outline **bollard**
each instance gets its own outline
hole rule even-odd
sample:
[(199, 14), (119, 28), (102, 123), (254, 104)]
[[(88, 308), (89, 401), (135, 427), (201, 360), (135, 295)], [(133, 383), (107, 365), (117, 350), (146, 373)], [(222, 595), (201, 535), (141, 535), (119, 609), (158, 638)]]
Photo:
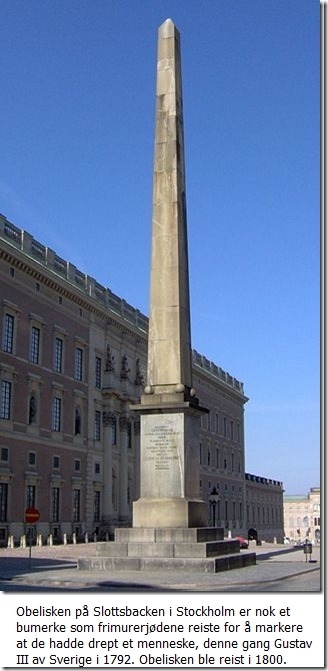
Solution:
[(97, 540), (97, 534), (98, 533), (94, 532), (93, 536), (93, 540), (96, 544)]
[(26, 548), (26, 536), (24, 533), (20, 538), (20, 547), (25, 548)]
[(9, 549), (13, 549), (14, 547), (14, 538), (13, 534), (9, 534), (8, 539), (8, 547)]
[(76, 544), (77, 541), (76, 536), (76, 532), (73, 532), (72, 536), (72, 540), (73, 544)]
[(49, 534), (47, 541), (47, 545), (50, 546), (54, 545), (53, 544), (53, 535), (51, 534)]
[(85, 532), (85, 543), (88, 543), (88, 532)]
[(275, 544), (277, 544), (277, 537), (274, 537), (273, 542)]
[(63, 536), (63, 544), (66, 545), (67, 545), (67, 533), (64, 533)]
[(43, 542), (42, 538), (42, 534), (40, 534), (42, 533), (38, 534), (37, 539), (37, 544), (40, 548), (42, 546)]
[(109, 534), (110, 533), (106, 532), (105, 537), (106, 542), (110, 541), (109, 540)]

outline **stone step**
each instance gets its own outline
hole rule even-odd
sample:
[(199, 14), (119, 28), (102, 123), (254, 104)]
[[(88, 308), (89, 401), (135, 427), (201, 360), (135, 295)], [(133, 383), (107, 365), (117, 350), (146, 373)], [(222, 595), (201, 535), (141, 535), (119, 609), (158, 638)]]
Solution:
[(237, 553), (211, 558), (143, 557), (91, 557), (79, 558), (78, 563), (78, 569), (82, 570), (115, 571), (139, 571), (182, 570), (190, 572), (204, 572), (213, 573), (240, 568), (256, 564), (256, 553)]
[(115, 541), (124, 542), (181, 542), (185, 543), (219, 541), (224, 539), (224, 529), (220, 527), (206, 527), (184, 528), (142, 528), (134, 527), (132, 528), (123, 527), (115, 529)]
[(222, 541), (206, 542), (174, 542), (161, 542), (121, 542), (117, 541), (97, 543), (96, 548), (96, 552), (97, 556), (120, 557), (144, 557), (189, 558), (214, 557), (219, 555), (236, 553), (240, 553), (240, 545), (238, 540), (223, 540)]

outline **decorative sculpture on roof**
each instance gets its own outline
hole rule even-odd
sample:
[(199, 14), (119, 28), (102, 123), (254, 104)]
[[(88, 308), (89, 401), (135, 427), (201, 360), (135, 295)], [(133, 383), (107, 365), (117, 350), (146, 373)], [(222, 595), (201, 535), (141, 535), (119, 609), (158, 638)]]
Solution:
[(121, 379), (128, 379), (130, 370), (128, 366), (128, 360), (126, 355), (125, 354), (122, 358), (121, 365), (121, 373), (120, 375)]
[(135, 384), (138, 385), (143, 385), (144, 383), (144, 377), (142, 373), (141, 368), (140, 360), (139, 357), (136, 361), (136, 369)]
[(113, 355), (111, 353), (111, 349), (109, 344), (108, 343), (106, 350), (105, 373), (106, 372), (115, 372), (114, 363), (115, 363), (115, 359)]

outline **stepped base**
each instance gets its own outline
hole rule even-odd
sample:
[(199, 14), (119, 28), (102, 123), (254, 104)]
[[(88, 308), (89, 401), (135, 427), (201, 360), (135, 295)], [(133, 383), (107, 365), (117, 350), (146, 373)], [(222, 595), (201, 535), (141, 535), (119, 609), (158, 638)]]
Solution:
[(78, 561), (78, 568), (83, 570), (118, 571), (160, 571), (175, 570), (180, 571), (214, 573), (254, 565), (256, 562), (256, 553), (236, 554), (230, 555), (223, 555), (219, 557), (211, 558), (144, 557), (98, 557), (80, 558)]
[(96, 543), (96, 550), (97, 556), (78, 559), (78, 569), (113, 571), (145, 571), (178, 570), (194, 572), (216, 572), (245, 567), (256, 563), (256, 553), (240, 553), (240, 546), (239, 541), (231, 539), (224, 539), (224, 531), (220, 528), (203, 528), (119, 528), (115, 530), (115, 541)]

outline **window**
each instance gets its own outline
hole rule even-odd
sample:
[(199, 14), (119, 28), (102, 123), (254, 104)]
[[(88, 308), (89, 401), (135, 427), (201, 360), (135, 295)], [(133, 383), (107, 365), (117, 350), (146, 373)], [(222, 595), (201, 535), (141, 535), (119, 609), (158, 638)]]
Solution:
[(40, 347), (40, 329), (37, 327), (33, 326), (32, 328), (31, 335), (31, 344), (30, 359), (32, 363), (37, 364), (39, 363)]
[(127, 427), (127, 448), (130, 449), (132, 448), (132, 427), (131, 422), (128, 422)]
[(7, 520), (8, 508), (8, 483), (0, 483), (0, 521), (2, 522), (6, 522)]
[(210, 466), (211, 464), (211, 454), (210, 450), (208, 450), (207, 457), (207, 465)]
[(58, 522), (59, 520), (59, 515), (60, 493), (60, 488), (58, 487), (53, 487), (52, 490), (51, 512), (51, 518), (52, 522)]
[(56, 455), (54, 456), (53, 457), (53, 468), (55, 469), (59, 469), (60, 465), (60, 457)]
[(101, 412), (97, 410), (96, 410), (94, 414), (94, 440), (96, 441), (100, 441), (101, 437)]
[(4, 323), (3, 346), (3, 350), (6, 352), (11, 353), (13, 352), (14, 332), (14, 317), (10, 314), (6, 314)]
[(80, 489), (74, 489), (73, 492), (73, 521), (76, 522), (80, 521), (80, 512), (81, 514), (80, 507), (80, 493), (81, 495)]
[(200, 443), (199, 456), (200, 464), (202, 464), (202, 446)]
[(94, 522), (99, 522), (100, 520), (100, 491), (95, 491), (94, 494)]
[(33, 394), (30, 398), (29, 407), (29, 423), (30, 425), (36, 422), (37, 412), (37, 406), (36, 399), (34, 395)]
[(234, 455), (232, 452), (231, 457), (231, 470), (234, 471)]
[(220, 449), (216, 448), (216, 468), (219, 468), (219, 450)]
[(1, 447), (0, 454), (0, 460), (4, 462), (8, 462), (9, 460), (9, 451), (7, 447)]
[(77, 347), (75, 350), (75, 367), (74, 376), (76, 380), (81, 381), (82, 381), (83, 377), (83, 351), (81, 348)]
[(232, 441), (234, 438), (234, 425), (233, 421), (230, 421), (230, 437)]
[(95, 362), (95, 384), (96, 388), (100, 389), (101, 387), (101, 359), (100, 357), (96, 357)]
[(74, 462), (74, 470), (76, 471), (80, 471), (81, 469), (81, 463), (80, 459), (75, 459)]
[(29, 452), (28, 455), (28, 464), (34, 466), (36, 465), (36, 453), (34, 452)]
[(76, 435), (80, 435), (81, 433), (81, 412), (78, 406), (75, 410), (74, 429), (74, 434)]
[(114, 418), (112, 419), (111, 432), (111, 443), (112, 445), (116, 445), (117, 441), (117, 427), (116, 418)]
[(26, 506), (29, 507), (35, 507), (36, 496), (36, 486), (34, 485), (28, 485), (26, 491)]
[(11, 412), (11, 391), (12, 387), (11, 382), (2, 379), (1, 386), (1, 396), (0, 415), (0, 419), (10, 420)]
[(215, 433), (218, 434), (219, 434), (219, 415), (220, 414), (216, 413), (215, 418)]
[(224, 437), (227, 437), (227, 420), (225, 416), (223, 419), (223, 431)]
[(61, 430), (61, 416), (62, 402), (61, 398), (57, 397), (54, 397), (53, 401), (52, 416), (52, 430), (55, 431), (60, 432)]
[(95, 474), (99, 475), (100, 473), (100, 464), (101, 463), (97, 462), (95, 464), (94, 470)]
[(62, 338), (57, 337), (55, 338), (54, 357), (54, 370), (59, 373), (62, 373), (63, 361), (63, 342)]

